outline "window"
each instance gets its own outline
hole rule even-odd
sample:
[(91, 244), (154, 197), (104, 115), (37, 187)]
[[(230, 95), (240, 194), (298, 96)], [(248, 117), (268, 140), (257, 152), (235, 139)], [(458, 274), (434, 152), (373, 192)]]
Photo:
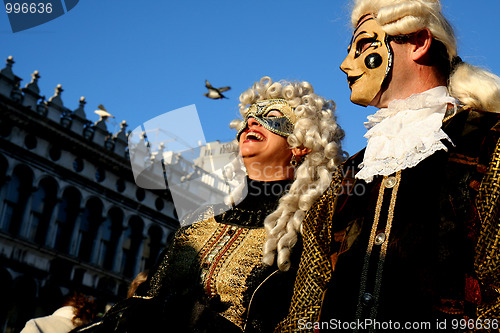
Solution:
[(84, 167), (84, 163), (82, 159), (80, 158), (76, 158), (73, 163), (73, 167), (74, 171), (79, 172), (81, 172), (82, 171)]
[(126, 232), (122, 250), (123, 252), (121, 267), (121, 270), (124, 275), (131, 278), (137, 274), (136, 269), (138, 261), (138, 254), (139, 249), (142, 244), (143, 224), (142, 220), (136, 216), (132, 216), (129, 222), (129, 226), (125, 232)]
[(122, 230), (123, 214), (121, 210), (113, 206), (109, 211), (105, 220), (100, 227), (99, 240), (98, 239), (97, 249), (96, 264), (106, 269), (111, 270), (113, 269), (114, 262), (116, 255), (116, 249)]
[(36, 148), (37, 144), (37, 139), (34, 135), (28, 134), (25, 138), (24, 145), (25, 143), (26, 148), (29, 148), (27, 149), (31, 150), (35, 148)]
[(18, 236), (21, 229), (23, 219), (25, 212), (26, 204), (31, 193), (33, 176), (32, 175), (31, 169), (24, 165), (19, 165), (14, 169), (11, 180), (9, 181), (6, 196), (4, 202), (1, 222), (1, 229), (8, 232), (14, 236)]
[(159, 211), (163, 210), (164, 206), (164, 201), (160, 198), (158, 197), (155, 201), (155, 206), (158, 211)]
[(97, 182), (101, 182), (105, 180), (105, 171), (104, 169), (99, 167), (99, 168), (96, 169), (95, 178)]
[(145, 199), (145, 193), (144, 189), (140, 188), (139, 187), (136, 191), (136, 196), (137, 200), (141, 202), (142, 201)]
[(101, 227), (101, 232), (97, 250), (97, 260), (96, 264), (102, 267), (104, 267), (105, 262), (108, 255), (111, 249), (111, 236), (112, 232), (111, 227), (112, 229), (111, 221), (107, 218)]
[(151, 268), (155, 263), (158, 258), (160, 252), (162, 247), (161, 241), (163, 237), (163, 232), (161, 228), (157, 226), (151, 226), (148, 232), (148, 239), (145, 241), (142, 255), (142, 259), (143, 263), (141, 269), (142, 270)]
[(56, 202), (56, 192), (57, 185), (54, 179), (50, 178), (45, 178), (40, 181), (38, 189), (33, 194), (31, 202), (31, 212), (26, 231), (26, 238), (41, 245), (45, 245), (47, 234), (49, 227), (53, 209)]
[(61, 155), (61, 150), (60, 148), (56, 146), (52, 146), (49, 151), (49, 156), (51, 160), (56, 161), (60, 159)]
[(80, 228), (76, 239), (77, 256), (84, 261), (90, 262), (92, 257), (94, 244), (99, 226), (102, 221), (102, 204), (100, 200), (96, 198), (90, 198), (87, 202), (80, 223)]
[(125, 181), (122, 179), (118, 179), (116, 183), (116, 190), (121, 193), (122, 192), (126, 189)]
[(57, 250), (64, 253), (69, 253), (72, 236), (76, 220), (80, 210), (81, 195), (75, 188), (69, 187), (64, 191), (58, 207), (55, 230), (55, 234), (53, 247)]

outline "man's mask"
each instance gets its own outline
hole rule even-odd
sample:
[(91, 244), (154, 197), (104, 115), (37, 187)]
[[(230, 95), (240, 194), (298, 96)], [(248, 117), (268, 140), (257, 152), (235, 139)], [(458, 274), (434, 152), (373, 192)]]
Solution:
[(369, 17), (361, 20), (354, 32), (351, 42), (348, 48), (348, 54), (341, 65), (341, 70), (347, 74), (349, 86), (351, 90), (351, 102), (364, 106), (368, 106), (380, 91), (384, 81), (391, 69), (392, 65), (392, 53), (387, 35), (373, 17)]

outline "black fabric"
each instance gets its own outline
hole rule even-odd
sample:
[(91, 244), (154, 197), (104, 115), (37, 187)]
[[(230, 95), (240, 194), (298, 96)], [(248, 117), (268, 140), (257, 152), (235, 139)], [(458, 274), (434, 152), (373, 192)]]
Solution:
[(247, 178), (247, 192), (245, 197), (235, 207), (215, 216), (217, 222), (222, 223), (250, 228), (258, 228), (263, 227), (263, 223), (266, 216), (272, 212), (277, 208), (279, 199), (282, 195), (288, 191), (291, 181), (289, 180), (274, 181), (268, 182), (254, 180)]
[[(475, 317), (475, 306), (468, 301), (472, 298), (468, 293), (467, 279), (474, 279), (473, 256), (477, 230), (479, 222), (474, 201), (481, 178), (481, 163), (488, 163), (488, 156), (481, 155), (488, 140), (496, 144), (496, 139), (489, 139), (488, 134), (498, 120), (497, 115), (483, 114), (473, 111), (462, 111), (443, 127), (455, 145), (448, 145), (448, 152), (441, 150), (419, 163), (416, 167), (403, 170), (395, 207), (394, 216), (383, 272), (379, 303), (376, 318), (370, 313), (373, 305), (370, 301), (363, 303), (361, 320), (369, 318), (384, 322), (418, 322), (427, 321), (435, 325), (437, 320), (447, 319), (447, 330), (451, 331), (452, 318)], [(348, 250), (339, 254), (330, 284), (325, 296), (320, 321), (339, 320), (343, 322), (354, 322), (360, 295), (360, 284), (364, 259), (373, 222), (376, 203), (382, 177), (378, 176), (370, 183), (353, 179), (363, 158), (363, 151), (344, 163), (343, 170), (346, 177), (344, 183), (357, 184), (357, 192), (344, 190), (338, 200), (333, 222), (333, 233), (354, 230), (358, 230), (354, 241)], [(381, 247), (374, 246), (372, 253), (365, 292), (373, 294), (378, 256)], [(385, 195), (377, 233), (384, 231), (390, 197)], [(340, 249), (341, 244), (333, 242), (332, 255)]]

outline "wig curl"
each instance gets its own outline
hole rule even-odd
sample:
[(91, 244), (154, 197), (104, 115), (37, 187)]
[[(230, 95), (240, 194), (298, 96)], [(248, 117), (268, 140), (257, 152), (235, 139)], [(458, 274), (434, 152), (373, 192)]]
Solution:
[[(279, 269), (285, 271), (290, 268), (290, 258), (291, 252), (297, 241), (302, 228), (302, 222), (307, 211), (321, 194), (326, 190), (332, 179), (332, 174), (339, 164), (343, 162), (347, 155), (341, 148), (341, 142), (345, 133), (337, 123), (334, 113), (335, 105), (332, 100), (328, 100), (314, 93), (312, 85), (306, 81), (298, 82), (282, 81), (274, 82), (268, 77), (263, 77), (249, 89), (241, 94), (239, 108), (243, 118), (251, 105), (257, 102), (268, 99), (285, 99), (294, 110), (297, 117), (293, 133), (286, 138), (290, 148), (305, 147), (311, 150), (296, 169), (293, 182), (288, 193), (281, 197), (277, 209), (265, 219), (266, 240), (263, 250), (263, 262), (268, 265), (272, 265), (276, 261)], [(236, 120), (231, 123), (231, 127), (238, 128), (244, 123), (240, 120)]]

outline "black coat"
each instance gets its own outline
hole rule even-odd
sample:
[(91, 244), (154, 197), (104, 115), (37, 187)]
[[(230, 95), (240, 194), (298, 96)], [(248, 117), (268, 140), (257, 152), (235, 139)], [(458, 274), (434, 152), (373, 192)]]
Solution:
[[(386, 241), (387, 249), (384, 257), (381, 243), (374, 242), (371, 253), (367, 256), (370, 235), (387, 234), (386, 225), (389, 220), (390, 202), (394, 189), (385, 189), (382, 204), (377, 201), (382, 180), (379, 175), (369, 184), (354, 177), (363, 158), (364, 150), (350, 158), (342, 167), (337, 179), (308, 214), (304, 223), (304, 255), (300, 264), (292, 309), (286, 320), (281, 323), (280, 330), (296, 329), (299, 318), (310, 324), (305, 331), (310, 331), (314, 328), (343, 329), (349, 331), (375, 328), (350, 323), (364, 323), (366, 319), (383, 323), (404, 323), (429, 322), (433, 330), (444, 329), (436, 325), (446, 320), (447, 330), (465, 330), (460, 325), (452, 327), (452, 319), (477, 318), (479, 308), (498, 306), (498, 295), (490, 281), (476, 275), (476, 248), (482, 225), (478, 213), (478, 190), (490, 163), (499, 135), (498, 114), (462, 110), (442, 126), (455, 145), (448, 144), (448, 151), (440, 150), (414, 167), (403, 170), (396, 194), (391, 229)], [(323, 274), (313, 275), (310, 262), (321, 262), (314, 270), (323, 269)], [(372, 232), (377, 204), (380, 209), (378, 227)], [(377, 326), (380, 331), (388, 330), (388, 326)]]

